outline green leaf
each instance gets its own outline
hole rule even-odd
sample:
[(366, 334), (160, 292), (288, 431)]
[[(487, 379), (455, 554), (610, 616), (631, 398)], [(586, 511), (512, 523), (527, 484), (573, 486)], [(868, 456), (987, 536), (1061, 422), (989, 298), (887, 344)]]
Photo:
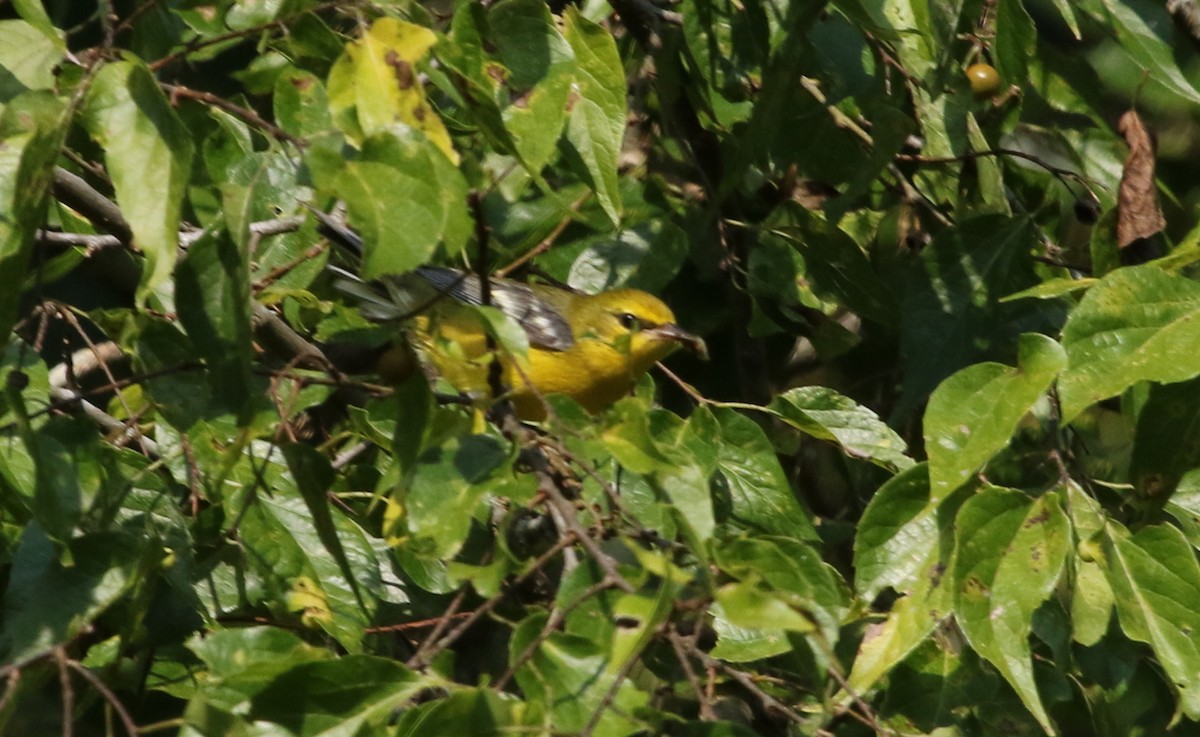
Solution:
[(335, 179), (337, 194), (346, 201), (351, 221), (363, 237), (365, 250), (361, 276), (368, 278), (409, 272), (428, 261), (439, 242), (444, 242), (448, 251), (454, 252), (462, 247), (470, 233), (471, 221), (466, 209), (466, 183), (461, 174), (425, 138), (393, 129), (365, 141), (361, 158), (346, 163)]
[(471, 688), (455, 691), (440, 699), (405, 710), (391, 734), (395, 737), (444, 737), (448, 735), (471, 735), (475, 737), (501, 737), (522, 730), (522, 717), (530, 717), (523, 703), (487, 688)]
[(1200, 284), (1184, 277), (1165, 273), (1151, 265), (1114, 270), (1086, 294), (1064, 327), (1062, 342), (1070, 363), (1058, 381), (1064, 421), (1069, 421), (1094, 402), (1116, 395), (1139, 381), (1180, 382), (1200, 375), (1200, 364), (1195, 347), (1200, 341)]
[(403, 421), (396, 422), (391, 442), (391, 448), (402, 474), (409, 474), (413, 472), (421, 454), (424, 450), (431, 431), (431, 418), (434, 412), (434, 400), (428, 381), (422, 376), (417, 375), (409, 378), (396, 388), (390, 401), (394, 404), (396, 413)]
[(573, 77), (567, 65), (554, 66), (552, 75), (541, 81), (503, 110), (504, 125), (522, 162), (532, 176), (538, 177), (555, 152), (567, 119), (568, 101), (573, 90)]
[[(208, 670), (200, 686), (189, 694), (195, 701), (204, 703), (205, 717), (212, 718), (213, 711), (228, 714), (245, 713), (256, 695), (271, 684), (275, 678), (304, 663), (331, 659), (334, 655), (328, 650), (305, 644), (297, 635), (277, 627), (258, 626), (207, 632), (205, 638), (193, 637), (187, 644)], [(203, 720), (196, 716), (201, 710), (192, 710), (191, 726), (201, 726)]]
[(542, 633), (547, 615), (540, 614), (528, 617), (515, 628), (509, 643), (510, 661), (532, 647), (534, 656), (516, 670), (516, 681), (530, 701), (545, 711), (556, 732), (576, 733), (582, 730), (598, 715), (594, 734), (616, 737), (641, 731), (644, 727), (633, 716), (649, 702), (649, 694), (639, 689), (633, 680), (621, 676), (618, 663), (611, 659), (603, 643), (580, 636), (559, 632)]
[(943, 619), (952, 613), (952, 594), (945, 571), (949, 562), (940, 560), (937, 555), (932, 555), (918, 572), (911, 592), (897, 600), (883, 623), (868, 626), (852, 666), (847, 682), (854, 693), (864, 693), (885, 676), (928, 638)]
[(947, 29), (934, 26), (936, 17), (932, 17), (924, 5), (908, 0), (879, 4), (869, 3), (856, 4), (856, 9), (868, 14), (869, 20), (897, 44), (897, 50), (904, 67), (919, 78), (926, 78), (933, 72), (932, 66), (939, 58), (951, 40), (946, 33)]
[(763, 60), (769, 51), (763, 19), (769, 12), (755, 4), (749, 7), (699, 0), (684, 0), (676, 6), (683, 23), (680, 38), (681, 53), (686, 55), (696, 79), (689, 81), (690, 90), (698, 99), (693, 105), (715, 119), (708, 125), (727, 129), (747, 118), (753, 107), (747, 99), (748, 77), (761, 73)]
[(585, 167), (589, 182), (606, 214), (615, 226), (620, 222), (621, 206), (617, 174), (617, 163), (625, 131), (627, 114), (625, 73), (613, 38), (604, 28), (586, 19), (572, 5), (564, 16), (564, 34), (576, 58), (576, 74), (574, 92), (579, 97), (572, 103), (568, 101), (569, 113), (566, 140)]
[(844, 306), (866, 318), (891, 327), (897, 324), (899, 316), (899, 301), (893, 289), (878, 273), (863, 249), (844, 231), (796, 204), (789, 202), (781, 208), (787, 223), (781, 230), (791, 246), (804, 256), (804, 271), (802, 275), (778, 274), (767, 278), (803, 280), (819, 298)]
[(1035, 55), (1037, 44), (1037, 31), (1033, 20), (1020, 0), (999, 0), (996, 5), (995, 30), (995, 42), (992, 48), (996, 63), (996, 68), (1002, 81), (1006, 84), (1022, 85), (1028, 78), (1028, 60)]
[[(901, 713), (918, 734), (937, 734), (940, 726), (956, 722), (958, 714), (966, 712), (981, 713), (987, 708), (1021, 710), (1012, 696), (996, 705), (998, 678), (993, 670), (982, 666), (977, 656), (968, 648), (963, 648), (952, 637), (927, 639), (890, 673), (884, 695), (884, 713)], [(1024, 717), (1019, 724), (1012, 720), (1005, 721), (1005, 729), (1011, 730), (1008, 734), (1029, 737), (1030, 731), (1021, 729), (1029, 719)], [(995, 724), (995, 720), (983, 719), (990, 724)]]
[(681, 228), (666, 220), (653, 220), (626, 226), (615, 234), (606, 233), (589, 240), (571, 264), (567, 281), (572, 287), (588, 293), (623, 287), (635, 288), (654, 293), (662, 290), (678, 273), (688, 253), (687, 236)]
[(793, 647), (786, 630), (773, 623), (763, 628), (737, 626), (731, 622), (722, 605), (715, 601), (709, 611), (712, 618), (712, 625), (717, 638), (717, 643), (709, 653), (713, 657), (732, 663), (746, 663), (769, 658), (793, 651)]
[(570, 96), (580, 94), (575, 89), (575, 55), (545, 3), (538, 0), (509, 0), (497, 4), (489, 10), (487, 18), (490, 29), (489, 40), (496, 44), (498, 56), (510, 74), (503, 83), (510, 101), (502, 110), (503, 124), (518, 156), (534, 177), (538, 177), (554, 152), (566, 122)]
[(176, 268), (176, 296), (179, 318), (210, 372), (213, 394), (226, 410), (234, 412), (245, 409), (251, 395), (250, 372), (252, 353), (252, 339), (250, 321), (250, 289), (248, 269), (244, 254), (224, 232), (209, 233), (195, 241)]
[(313, 525), (326, 551), (330, 553), (339, 566), (342, 576), (349, 584), (360, 606), (364, 609), (368, 608), (358, 585), (357, 579), (337, 532), (327, 493), (334, 482), (333, 468), (327, 459), (308, 446), (292, 442), (282, 448), (293, 479), (312, 517)]
[(224, 18), (225, 23), (233, 30), (241, 31), (267, 25), (276, 18), (285, 4), (284, 0), (264, 0), (260, 2), (248, 3), (238, 3), (230, 6)]
[[(763, 533), (813, 541), (818, 537), (808, 515), (798, 501), (768, 437), (762, 427), (746, 416), (727, 408), (715, 408), (711, 412), (717, 426), (710, 442), (716, 461), (716, 476), (713, 483), (714, 504), (721, 511), (724, 499), (728, 498), (728, 516), (732, 521)], [(692, 415), (689, 425), (699, 422), (699, 418), (708, 413), (708, 409), (700, 407)]]
[(3, 599), (3, 615), (0, 626), (0, 660), (6, 664), (19, 663), (28, 658), (69, 642), (94, 626), (97, 618), (122, 598), (135, 584), (139, 573), (148, 563), (151, 555), (161, 556), (150, 539), (116, 532), (94, 533), (71, 540), (68, 546), (68, 562), (60, 559), (60, 551), (35, 522), (27, 526), (13, 555), (8, 584)]
[(262, 239), (250, 233), (250, 224), (274, 219), (282, 212), (293, 212), (297, 206), (297, 172), (295, 160), (283, 151), (257, 153), (248, 151), (236, 157), (235, 161), (228, 163), (220, 174), (213, 176), (219, 185), (224, 213), (229, 232), (244, 252), (256, 251)]
[(1105, 536), (1105, 567), (1115, 598), (1117, 612), (1125, 635), (1132, 639), (1149, 645), (1168, 678), (1179, 692), (1180, 708), (1191, 720), (1200, 719), (1200, 643), (1195, 636), (1200, 630), (1200, 568), (1195, 553), (1179, 530), (1168, 525), (1157, 525), (1144, 528), (1131, 536), (1118, 534)]
[(1077, 17), (1072, 3), (1068, 0), (1052, 0), (1054, 7), (1067, 25), (1076, 40), (1081, 40), (1082, 38)]
[(953, 606), (952, 578), (946, 572), (953, 567), (953, 523), (965, 495), (955, 495), (937, 502), (930, 502), (927, 466), (922, 464), (896, 475), (875, 494), (859, 522), (855, 545), (856, 588), (865, 599), (874, 599), (888, 587), (903, 595), (893, 605), (885, 621), (868, 627), (852, 667), (848, 682), (858, 694), (877, 683), (929, 637), (942, 620), (951, 614)]
[[(960, 216), (979, 215), (992, 213), (1011, 216), (1012, 208), (1001, 162), (998, 158), (990, 156), (979, 156), (974, 161), (975, 174), (974, 181), (968, 185), (966, 179), (968, 173), (964, 171), (963, 188), (971, 187), (977, 188), (977, 192), (968, 191), (960, 200), (959, 205)], [(966, 119), (968, 141), (972, 151), (987, 151), (991, 149), (991, 144), (981, 129), (975, 114), (967, 114)]]
[(1054, 730), (1034, 679), (1029, 639), (1034, 611), (1052, 594), (1060, 578), (1071, 542), (1068, 522), (1057, 493), (1048, 493), (1035, 500), (1020, 492), (992, 487), (984, 489), (963, 504), (957, 517), (954, 577), (957, 590), (955, 614), (973, 649), (998, 668), (1048, 734)]
[(1076, 558), (1074, 581), (1071, 598), (1071, 611), (1072, 635), (1074, 640), (1085, 647), (1096, 646), (1108, 632), (1112, 617), (1115, 600), (1113, 590), (1106, 577), (1103, 569), (1099, 563)]
[[(821, 631), (824, 643), (835, 644), (845, 611), (845, 604), (836, 574), (821, 559), (817, 551), (809, 545), (789, 538), (734, 539), (720, 545), (713, 556), (724, 572), (758, 588), (803, 615), (807, 623), (803, 632), (815, 627)], [(733, 602), (721, 599), (728, 622), (744, 628), (751, 627), (738, 611), (728, 611)], [(780, 623), (757, 624), (762, 629), (792, 629)]]
[(1165, 90), (1176, 98), (1178, 103), (1194, 105), (1200, 103), (1200, 93), (1184, 74), (1175, 60), (1172, 44), (1174, 25), (1162, 6), (1145, 0), (1102, 0), (1109, 22), (1116, 31), (1117, 41), (1128, 54), (1133, 62), (1142, 67), (1147, 83)]
[(888, 586), (900, 592), (909, 592), (916, 585), (919, 572), (928, 566), (930, 556), (938, 557), (939, 501), (931, 503), (928, 464), (919, 464), (896, 474), (875, 492), (858, 522), (854, 545), (855, 588), (863, 598), (871, 600)]
[(487, 13), (487, 23), (490, 28), (489, 41), (495, 44), (497, 55), (510, 75), (508, 82), (514, 90), (519, 93), (530, 89), (553, 74), (556, 66), (572, 61), (573, 49), (558, 27), (546, 4), (538, 0), (506, 0), (495, 4)]
[(306, 137), (327, 132), (333, 126), (326, 89), (321, 80), (314, 75), (304, 70), (294, 69), (281, 74), (276, 82), (273, 98), (275, 116), (282, 128), (295, 136)]
[(1086, 647), (1095, 645), (1107, 634), (1113, 613), (1114, 593), (1105, 575), (1102, 558), (1103, 552), (1099, 541), (1107, 523), (1107, 513), (1097, 500), (1072, 479), (1066, 483), (1068, 511), (1075, 536), (1078, 542), (1072, 561), (1075, 567), (1074, 585), (1070, 602), (1073, 639)]
[(138, 300), (144, 300), (168, 279), (174, 268), (178, 246), (178, 230), (183, 199), (191, 169), (194, 146), (190, 134), (180, 121), (149, 70), (141, 62), (126, 60), (105, 65), (95, 77), (86, 97), (83, 118), (88, 131), (104, 150), (106, 167), (112, 179), (118, 204), (133, 233), (135, 244), (144, 255), (145, 264), (138, 290)]
[[(325, 660), (332, 657), (332, 653), (324, 649), (308, 645), (296, 634), (277, 627), (258, 626), (246, 628), (217, 630), (208, 633), (203, 637), (194, 637), (187, 646), (203, 661), (213, 676), (224, 679), (253, 670), (258, 672), (259, 677), (268, 675), (267, 669), (280, 673), (301, 663), (312, 660)], [(232, 709), (237, 704), (227, 704)]]
[(52, 27), (46, 18), (45, 23), (48, 28), (43, 28), (41, 23), (32, 24), (23, 20), (0, 20), (0, 103), (6, 104), (22, 93), (33, 90), (52, 90), (54, 86), (54, 68), (63, 61), (64, 45), (57, 30)]
[(1019, 339), (1018, 369), (994, 363), (979, 364), (963, 369), (942, 383), (930, 397), (924, 419), (925, 446), (929, 461), (932, 494), (935, 499), (942, 498), (967, 480), (1008, 443), (1019, 422), (1049, 387), (1057, 375), (1066, 365), (1066, 355), (1057, 342), (1039, 334), (1025, 334)]
[(900, 470), (913, 466), (913, 460), (905, 454), (906, 446), (903, 440), (869, 409), (827, 387), (809, 386), (790, 390), (774, 398), (768, 406), (769, 410), (791, 426), (811, 436), (837, 443), (846, 454), (892, 470)]
[(357, 595), (358, 586), (375, 593), (381, 587), (379, 565), (363, 531), (344, 517), (338, 519), (338, 534), (354, 569), (353, 575), (347, 576), (340, 565), (326, 551), (319, 525), (313, 523), (309, 507), (294, 487), (289, 488), (287, 476), (280, 475), (274, 486), (274, 496), (258, 495), (242, 517), (238, 538), (246, 553), (247, 560), (269, 584), (271, 597), (266, 603), (298, 615), (302, 625), (325, 630), (350, 652), (359, 652), (376, 603), (373, 597), (364, 603)]
[(710, 484), (715, 469), (713, 457), (716, 453), (709, 444), (716, 430), (712, 425), (712, 415), (700, 412), (683, 425), (676, 416), (661, 411), (648, 414), (635, 400), (626, 400), (615, 405), (612, 415), (620, 420), (605, 430), (602, 437), (606, 447), (622, 465), (648, 476), (660, 498), (665, 498), (683, 523), (692, 543), (699, 547), (714, 534), (717, 522)]
[[(524, 36), (511, 37), (503, 34), (498, 38), (484, 40), (481, 33), (488, 25), (487, 15), (489, 10), (482, 5), (473, 3), (463, 3), (456, 6), (448, 37), (438, 46), (438, 60), (454, 78), (463, 96), (470, 100), (465, 110), (498, 152), (516, 154), (516, 147), (505, 126), (499, 102), (504, 98), (503, 87), (507, 80), (505, 68), (484, 54), (484, 47), (493, 45), (502, 50), (510, 44), (524, 40)], [(490, 12), (506, 8), (506, 3), (498, 3)]]
[(508, 450), (492, 436), (472, 435), (451, 440), (426, 451), (419, 460), (409, 493), (402, 499), (407, 511), (406, 523), (413, 551), (422, 553), (422, 557), (444, 559), (453, 557), (462, 546), (480, 502), (491, 488), (489, 482), (508, 459)]
[(1005, 303), (1029, 298), (1040, 299), (1050, 299), (1088, 289), (1095, 285), (1100, 280), (1092, 278), (1079, 278), (1066, 277), (1050, 279), (1035, 286), (1004, 297), (998, 301)]
[(905, 363), (901, 414), (915, 408), (942, 380), (964, 367), (983, 359), (1011, 359), (1017, 336), (1026, 332), (1056, 333), (1062, 314), (1061, 303), (1000, 303), (1000, 298), (1039, 283), (1027, 255), (1037, 242), (1038, 232), (1030, 220), (987, 214), (942, 231), (921, 254), (920, 264), (905, 293), (902, 316), (901, 348)]
[(795, 602), (761, 589), (754, 583), (739, 582), (723, 585), (716, 593), (716, 601), (720, 606), (726, 620), (734, 626), (757, 630), (779, 630), (806, 633), (814, 632), (818, 628), (810, 614)]
[(276, 677), (264, 688), (255, 693), (244, 716), (249, 723), (272, 723), (288, 730), (290, 734), (318, 737), (352, 737), (356, 735), (381, 732), (396, 710), (408, 703), (422, 690), (434, 685), (430, 678), (412, 671), (393, 659), (360, 655), (350, 655), (338, 659), (303, 662)]
[(1130, 465), (1130, 476), (1137, 492), (1142, 498), (1162, 500), (1169, 498), (1185, 473), (1200, 465), (1200, 413), (1195, 412), (1200, 403), (1200, 379), (1193, 379), (1179, 384), (1151, 385), (1148, 398), (1137, 417), (1137, 428)]
[(36, 470), (36, 485), (32, 508), (35, 518), (42, 524), (49, 537), (63, 543), (70, 539), (81, 518), (85, 501), (85, 494), (73, 450), (48, 432), (39, 431), (25, 436), (26, 451), (32, 459)]
[[(65, 49), (61, 31), (55, 28), (40, 0), (14, 0), (13, 5), (22, 19), (31, 25), (53, 42), (61, 49)], [(0, 32), (0, 37), (4, 36), (3, 32)]]
[(710, 494), (711, 460), (689, 453), (675, 452), (670, 454), (672, 461), (667, 467), (658, 471), (652, 478), (653, 483), (685, 522), (690, 533), (689, 543), (698, 550), (715, 533), (716, 523), (715, 512)]
[(22, 292), (19, 286), (31, 254), (36, 229), (42, 225), (50, 198), (54, 163), (59, 153), (68, 123), (61, 104), (47, 93), (29, 93), (9, 103), (0, 115), (0, 213), (5, 213), (0, 218), (0, 273), (7, 275), (8, 285), (0, 291), (0, 350), (6, 345)]
[(207, 412), (212, 401), (212, 383), (206, 375), (196, 370), (195, 364), (199, 351), (177, 326), (165, 320), (139, 314), (131, 317), (122, 337), (125, 342), (133, 347), (135, 368), (153, 377), (146, 382), (149, 397), (164, 420), (180, 431), (187, 431)]

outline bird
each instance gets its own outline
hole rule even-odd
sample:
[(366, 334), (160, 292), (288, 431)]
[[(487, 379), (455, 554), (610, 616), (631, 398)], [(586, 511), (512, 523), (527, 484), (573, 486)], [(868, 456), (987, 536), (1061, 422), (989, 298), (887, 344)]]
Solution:
[[(406, 334), (425, 364), (457, 390), (475, 398), (491, 396), (490, 368), (494, 357), (500, 364), (500, 378), (519, 419), (536, 422), (546, 419), (546, 395), (566, 394), (591, 413), (599, 412), (630, 392), (639, 379), (657, 362), (682, 346), (707, 359), (707, 349), (702, 338), (680, 327), (672, 310), (659, 298), (642, 290), (621, 287), (590, 295), (547, 284), (528, 284), (505, 278), (488, 278), (488, 301), (523, 329), (530, 348), (524, 356), (494, 346), (478, 308), (485, 305), (483, 285), (478, 275), (449, 267), (421, 266), (411, 273), (365, 281), (349, 270), (330, 265), (336, 289), (358, 300), (363, 315), (374, 322), (404, 321)], [(354, 231), (314, 208), (320, 231), (330, 240), (361, 259), (362, 240)]]

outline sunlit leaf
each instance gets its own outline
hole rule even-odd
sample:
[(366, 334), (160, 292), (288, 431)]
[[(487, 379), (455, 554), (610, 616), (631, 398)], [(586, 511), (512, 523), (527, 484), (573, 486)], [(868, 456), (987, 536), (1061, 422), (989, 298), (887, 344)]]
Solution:
[(883, 467), (898, 470), (910, 467), (914, 463), (905, 453), (906, 448), (903, 440), (870, 410), (826, 387), (803, 387), (786, 392), (772, 400), (769, 409), (790, 425), (803, 432), (817, 438), (835, 442), (851, 457), (867, 460)]
[(1068, 523), (1058, 495), (1050, 492), (1035, 500), (1020, 492), (989, 487), (965, 502), (959, 512), (956, 527), (958, 542), (955, 555), (956, 617), (974, 650), (997, 667), (1020, 696), (1023, 703), (1049, 733), (1053, 728), (1034, 679), (1032, 656), (1028, 640), (1034, 611), (1052, 594), (1062, 573), (1070, 544)]
[(1105, 568), (1115, 596), (1117, 613), (1125, 633), (1132, 639), (1146, 643), (1152, 648), (1172, 684), (1178, 689), (1181, 709), (1192, 719), (1200, 717), (1200, 648), (1193, 634), (1200, 630), (1200, 568), (1195, 553), (1178, 530), (1168, 525), (1155, 525), (1144, 528), (1131, 536), (1118, 533), (1107, 537), (1105, 547)]
[(1018, 423), (1066, 365), (1066, 356), (1057, 342), (1038, 334), (1021, 335), (1018, 368), (1013, 368), (993, 363), (978, 364), (962, 370), (942, 383), (931, 396), (924, 418), (925, 446), (928, 455), (933, 498), (942, 497), (964, 482), (998, 451), (1007, 445)]
[(146, 261), (138, 291), (140, 299), (147, 297), (168, 279), (173, 270), (179, 244), (177, 236), (185, 189), (191, 169), (194, 146), (192, 139), (150, 72), (139, 62), (126, 60), (108, 64), (99, 71), (92, 83), (86, 100), (84, 121), (90, 134), (104, 149), (107, 168), (112, 178), (118, 204), (133, 233), (135, 244), (144, 255)]
[(1139, 381), (1178, 382), (1200, 375), (1200, 362), (1195, 347), (1200, 341), (1200, 284), (1184, 277), (1165, 273), (1151, 265), (1116, 270), (1086, 293), (1064, 328), (1062, 342), (1070, 363), (1058, 382), (1064, 420), (1071, 420), (1091, 403), (1116, 395)]

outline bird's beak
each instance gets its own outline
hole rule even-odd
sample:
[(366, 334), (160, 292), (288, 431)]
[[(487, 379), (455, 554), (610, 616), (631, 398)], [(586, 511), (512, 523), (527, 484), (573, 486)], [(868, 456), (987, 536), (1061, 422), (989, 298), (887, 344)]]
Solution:
[(644, 331), (659, 339), (677, 342), (697, 354), (700, 359), (707, 361), (709, 357), (706, 345), (702, 338), (686, 331), (674, 323), (667, 323), (650, 328)]

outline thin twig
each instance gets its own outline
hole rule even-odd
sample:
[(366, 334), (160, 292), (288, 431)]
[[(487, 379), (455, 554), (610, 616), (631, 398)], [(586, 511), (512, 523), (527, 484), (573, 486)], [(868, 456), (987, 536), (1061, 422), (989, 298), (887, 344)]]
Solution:
[(413, 669), (422, 669), (438, 654), (455, 643), (478, 621), (492, 612), (507, 597), (510, 590), (517, 589), (540, 571), (563, 550), (576, 542), (572, 535), (565, 535), (534, 561), (526, 572), (519, 576), (506, 588), (487, 600), (466, 619), (425, 652), (421, 659), (410, 658), (406, 665)]
[(551, 232), (531, 250), (506, 266), (499, 269), (495, 272), (495, 276), (503, 278), (526, 263), (549, 250), (570, 224), (575, 221), (575, 217), (581, 206), (592, 196), (590, 191), (575, 200), (569, 207), (568, 211)]
[(417, 648), (406, 664), (415, 668), (420, 663), (425, 662), (425, 653), (435, 645), (449, 626), (450, 622), (458, 616), (458, 611), (466, 597), (468, 588), (464, 586), (458, 590), (446, 609), (438, 619), (437, 623)]
[(541, 630), (519, 654), (511, 660), (509, 665), (505, 672), (497, 679), (495, 687), (499, 690), (503, 689), (511, 679), (515, 677), (516, 671), (532, 658), (538, 649), (554, 631), (558, 629), (565, 620), (568, 615), (581, 605), (593, 597), (604, 591), (614, 587), (613, 582), (606, 579), (598, 582), (583, 590), (564, 606), (553, 608)]
[(805, 722), (802, 715), (763, 690), (756, 684), (751, 676), (743, 671), (732, 667), (706, 653), (683, 639), (676, 633), (669, 633), (669, 636), (677, 639), (686, 652), (701, 661), (706, 667), (720, 670), (738, 683), (757, 698), (766, 710), (778, 712), (797, 724)]
[(53, 654), (59, 677), (60, 689), (62, 693), (62, 737), (72, 737), (73, 732), (74, 692), (70, 679), (65, 651), (62, 647), (54, 647)]
[[(251, 27), (204, 38), (198, 38), (186, 44), (184, 48), (148, 64), (151, 71), (157, 71), (169, 64), (190, 54), (221, 43), (242, 38), (248, 38), (260, 36), (262, 32), (272, 28), (277, 28), (286, 32), (295, 19), (296, 16), (281, 18)], [(328, 2), (303, 9), (304, 14), (314, 14), (327, 9), (346, 6), (344, 0), (332, 0)], [(143, 8), (139, 8), (135, 13), (140, 13)]]
[(691, 687), (699, 705), (699, 716), (702, 721), (715, 721), (717, 718), (710, 701), (706, 696), (704, 691), (685, 651), (680, 641), (680, 635), (672, 628), (671, 635), (668, 639), (679, 663), (684, 672), (685, 677)]
[(1090, 186), (1086, 178), (1079, 173), (1070, 169), (1055, 166), (1034, 155), (1020, 150), (1001, 147), (983, 150), (965, 152), (961, 155), (940, 157), (926, 156), (915, 154), (901, 154), (895, 157), (899, 160), (930, 164), (947, 163), (960, 163), (964, 161), (984, 157), (1010, 157), (1023, 159), (1035, 164), (1054, 176), (1070, 191), (1066, 178), (1081, 184), (1093, 199), (1098, 200), (1097, 196)]
[[(641, 664), (641, 651), (628, 654), (625, 661), (613, 676), (612, 682), (590, 717), (588, 722), (580, 732), (578, 737), (590, 737), (597, 727), (605, 711), (613, 705), (620, 688), (634, 668)], [(661, 633), (665, 626), (660, 624), (653, 636)]]
[(0, 668), (0, 678), (7, 678), (7, 683), (3, 694), (0, 698), (0, 713), (5, 713), (10, 701), (19, 689), (21, 677), (21, 671), (19, 667), (13, 666), (8, 666), (4, 668)]
[(166, 83), (160, 83), (161, 87), (170, 94), (172, 99), (185, 98), (204, 103), (225, 111), (266, 132), (276, 139), (288, 142), (300, 149), (305, 148), (308, 144), (305, 139), (292, 135), (278, 126), (264, 119), (251, 109), (234, 104), (219, 96), (208, 92), (190, 89), (181, 85), (174, 85)]
[(118, 715), (130, 737), (138, 737), (138, 729), (135, 723), (121, 702), (109, 688), (90, 670), (73, 660), (68, 660), (66, 664), (85, 678), (106, 700)]

